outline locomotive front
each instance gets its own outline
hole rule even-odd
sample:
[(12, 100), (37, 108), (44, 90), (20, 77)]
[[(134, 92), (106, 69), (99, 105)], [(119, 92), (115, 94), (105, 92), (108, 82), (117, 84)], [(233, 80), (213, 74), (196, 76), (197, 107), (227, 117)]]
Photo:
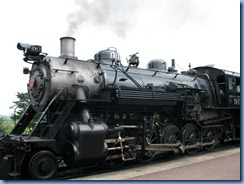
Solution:
[(64, 97), (69, 96), (70, 98), (78, 100), (86, 100), (86, 99), (96, 95), (99, 89), (101, 81), (101, 77), (100, 72), (97, 66), (94, 62), (86, 62), (79, 60), (75, 56), (75, 39), (71, 37), (63, 37), (60, 39), (61, 47), (61, 53), (60, 57), (51, 57), (41, 53), (41, 47), (18, 43), (18, 49), (23, 50), (25, 56), (24, 60), (28, 62), (31, 61), (33, 62), (31, 70), (24, 69), (24, 74), (30, 74), (28, 86), (28, 92), (31, 103), (34, 110), (39, 111), (43, 111), (52, 98), (54, 97), (56, 93), (61, 91), (66, 94), (62, 96)]

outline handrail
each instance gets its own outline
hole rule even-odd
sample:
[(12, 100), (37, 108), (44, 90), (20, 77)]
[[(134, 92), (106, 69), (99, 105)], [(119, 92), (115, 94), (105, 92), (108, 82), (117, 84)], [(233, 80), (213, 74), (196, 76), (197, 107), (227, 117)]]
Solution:
[(66, 86), (65, 88), (64, 88), (61, 90), (57, 91), (56, 95), (54, 96), (45, 109), (42, 113), (38, 120), (33, 129), (27, 138), (27, 139), (31, 139), (30, 138), (36, 129), (38, 125), (39, 125), (42, 120), (44, 116), (47, 112), (49, 108), (56, 99), (63, 91), (63, 90), (67, 88)]

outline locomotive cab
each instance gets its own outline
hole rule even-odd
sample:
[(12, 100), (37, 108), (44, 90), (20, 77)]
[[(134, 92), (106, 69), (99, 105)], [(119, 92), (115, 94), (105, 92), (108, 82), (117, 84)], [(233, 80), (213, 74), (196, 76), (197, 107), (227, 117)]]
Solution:
[(240, 77), (234, 74), (229, 75), (227, 71), (223, 74), (225, 75), (220, 75), (216, 77), (216, 81), (219, 92), (218, 95), (219, 104), (220, 106), (224, 106), (233, 107), (240, 106)]
[(215, 93), (216, 102), (215, 107), (227, 107), (232, 109), (233, 108), (240, 108), (240, 74), (235, 72), (231, 72), (226, 70), (214, 68), (212, 67), (196, 67), (198, 68), (193, 68), (197, 71), (197, 75), (207, 77), (211, 82), (212, 80), (212, 89), (214, 95)]

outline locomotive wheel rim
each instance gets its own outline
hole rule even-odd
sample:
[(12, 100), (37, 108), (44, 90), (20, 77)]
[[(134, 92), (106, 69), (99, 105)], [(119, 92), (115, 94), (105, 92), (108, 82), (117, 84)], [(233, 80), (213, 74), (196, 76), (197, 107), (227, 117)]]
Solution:
[[(197, 126), (193, 124), (189, 124), (184, 128), (183, 135), (183, 141), (185, 146), (196, 145), (194, 144), (200, 143), (201, 138), (200, 136), (200, 132)], [(194, 154), (196, 154), (198, 152), (199, 148), (194, 148), (190, 149), (186, 149), (185, 152), (191, 155)]]
[[(203, 130), (203, 135), (202, 142), (204, 143), (208, 143), (213, 141), (217, 142), (217, 134), (215, 129), (213, 128), (208, 128)], [(203, 146), (204, 150), (209, 151), (213, 149), (216, 145), (216, 143), (208, 146), (204, 146), (204, 148)]]
[(161, 143), (167, 143), (172, 144), (180, 142), (182, 138), (181, 135), (181, 133), (178, 127), (174, 125), (169, 125), (165, 127), (164, 127), (162, 131), (163, 132), (162, 134)]
[[(154, 129), (149, 125), (147, 123), (145, 134), (145, 145), (154, 144), (152, 143), (157, 143), (159, 142), (159, 138), (157, 133), (155, 129)], [(141, 156), (139, 151), (139, 154), (137, 160), (142, 163), (148, 163), (154, 160), (156, 156), (156, 153), (153, 151), (145, 151), (145, 152), (144, 156)]]
[(154, 143), (156, 143), (158, 139), (158, 138), (157, 134), (155, 130), (151, 129), (152, 130), (146, 130), (146, 142), (148, 145)]
[(28, 168), (31, 178), (36, 179), (41, 179), (41, 180), (45, 179), (49, 179), (53, 177), (56, 173), (58, 168), (58, 164), (57, 160), (55, 156), (52, 152), (48, 151), (39, 151), (41, 152), (37, 152), (31, 159), (29, 163), (29, 167)]

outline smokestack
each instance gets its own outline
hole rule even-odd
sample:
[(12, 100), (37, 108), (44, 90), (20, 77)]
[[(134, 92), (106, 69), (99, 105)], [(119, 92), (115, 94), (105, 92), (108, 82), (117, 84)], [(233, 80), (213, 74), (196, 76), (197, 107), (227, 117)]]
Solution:
[(72, 37), (61, 37), (60, 40), (60, 57), (69, 58), (76, 58), (75, 55), (75, 43), (76, 39)]

